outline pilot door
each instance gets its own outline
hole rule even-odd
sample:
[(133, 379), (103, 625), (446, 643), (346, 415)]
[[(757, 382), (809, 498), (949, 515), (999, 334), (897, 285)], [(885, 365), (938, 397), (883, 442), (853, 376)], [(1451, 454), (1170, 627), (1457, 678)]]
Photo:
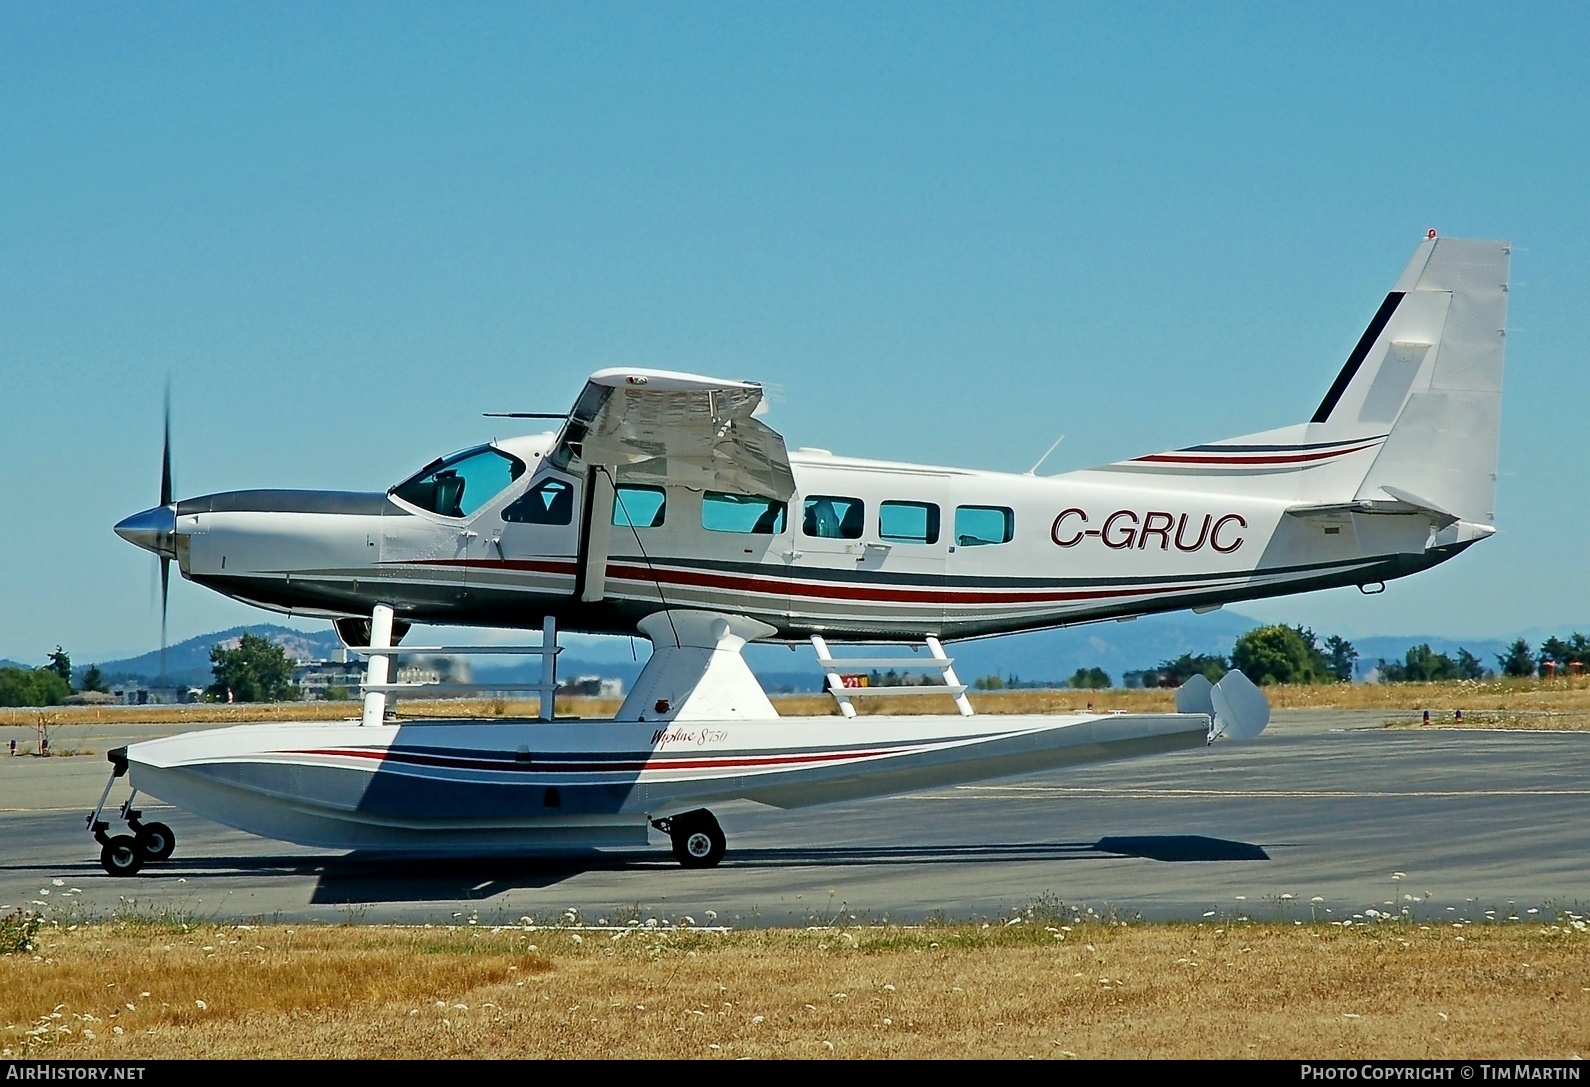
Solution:
[(502, 508), (498, 525), (481, 524), (471, 547), (480, 549), (480, 561), (471, 565), (471, 592), (572, 596), (577, 583), (580, 527), (584, 481), (575, 476), (545, 469), (522, 495)]
[(444, 618), (464, 606), (464, 564), (467, 560), (467, 541), (457, 522), (424, 512), (409, 512), (394, 503), (389, 503), (380, 521), (379, 562), (382, 582), (390, 587), (391, 602), (402, 604), (406, 613), (427, 617)]

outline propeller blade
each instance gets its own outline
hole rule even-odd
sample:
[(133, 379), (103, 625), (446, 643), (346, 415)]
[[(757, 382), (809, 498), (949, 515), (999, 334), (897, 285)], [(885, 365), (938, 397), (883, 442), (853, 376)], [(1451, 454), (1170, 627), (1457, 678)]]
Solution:
[(160, 655), (160, 673), (162, 681), (166, 678), (167, 623), (170, 559), (162, 556), (160, 560), (161, 588), (161, 632)]
[(165, 392), (164, 411), (164, 432), (160, 500), (160, 506), (170, 506), (173, 501), (173, 490), (171, 456), (171, 409), (170, 384), (168, 379)]

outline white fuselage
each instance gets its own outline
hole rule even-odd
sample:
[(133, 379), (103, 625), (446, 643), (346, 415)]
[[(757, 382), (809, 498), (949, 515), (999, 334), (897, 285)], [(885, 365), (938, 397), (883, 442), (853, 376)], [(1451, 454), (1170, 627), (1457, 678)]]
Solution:
[[(519, 479), (465, 518), (440, 516), (394, 496), (242, 491), (178, 504), (177, 556), (186, 577), (252, 603), (301, 614), (365, 616), (375, 603), (390, 603), (403, 619), (524, 628), (552, 613), (565, 630), (630, 633), (639, 619), (664, 608), (708, 609), (761, 619), (790, 640), (817, 633), (841, 640), (978, 636), (1192, 607), (1331, 586), (1376, 583), (1423, 569), (1460, 551), (1470, 540), (1421, 516), (1342, 515), (1301, 519), (1285, 512), (1363, 476), (1382, 442), (1307, 444), (1289, 430), (1269, 444), (1202, 447), (1051, 477), (870, 461), (799, 449), (788, 457), (797, 488), (780, 522), (761, 531), (712, 530), (708, 492), (672, 485), (637, 497), (622, 469), (615, 480), (628, 502), (616, 501), (611, 474), (545, 463), (554, 436), (538, 435), (495, 443), (527, 466)], [(503, 509), (548, 478), (563, 479), (575, 492), (567, 525), (505, 522)], [(852, 512), (847, 525), (820, 524), (809, 501)]]

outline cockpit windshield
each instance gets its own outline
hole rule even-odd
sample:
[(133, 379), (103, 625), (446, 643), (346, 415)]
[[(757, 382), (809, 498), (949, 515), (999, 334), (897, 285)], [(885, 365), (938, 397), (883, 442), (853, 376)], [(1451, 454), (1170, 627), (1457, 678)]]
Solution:
[(414, 476), (392, 488), (391, 494), (422, 509), (448, 517), (469, 517), (523, 474), (525, 467), (524, 462), (488, 445), (465, 450), (431, 462)]

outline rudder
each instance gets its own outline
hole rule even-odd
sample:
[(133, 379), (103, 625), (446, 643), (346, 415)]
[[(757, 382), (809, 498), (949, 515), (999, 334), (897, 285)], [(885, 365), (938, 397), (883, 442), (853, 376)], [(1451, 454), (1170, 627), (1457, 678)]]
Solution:
[(1391, 309), (1363, 356), (1364, 365), (1331, 393), (1314, 420), (1324, 430), (1391, 426), (1384, 443), (1355, 495), (1355, 501), (1413, 498), (1471, 524), (1493, 526), (1503, 369), (1509, 245), (1505, 242), (1431, 238), (1422, 245), (1381, 310)]

